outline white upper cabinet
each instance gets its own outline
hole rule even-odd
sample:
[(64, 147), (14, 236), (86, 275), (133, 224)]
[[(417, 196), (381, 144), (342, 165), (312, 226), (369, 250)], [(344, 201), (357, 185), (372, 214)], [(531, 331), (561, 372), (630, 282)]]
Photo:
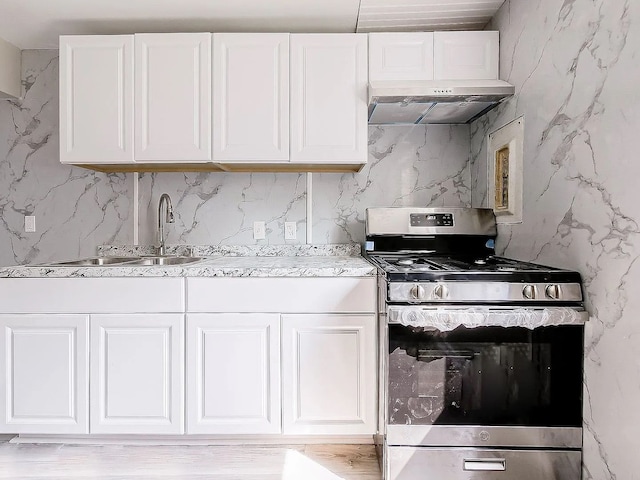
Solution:
[(367, 115), (367, 34), (294, 34), (290, 36), (291, 48), (291, 133), (290, 158), (292, 162), (321, 164), (342, 163), (366, 163), (368, 134)]
[(211, 160), (211, 33), (176, 33), (172, 34), (135, 34), (135, 160), (142, 163), (165, 162), (206, 162)]
[(369, 81), (416, 80), (433, 80), (434, 76), (433, 60), (434, 48), (434, 32), (403, 33), (386, 32), (369, 34)]
[(434, 76), (436, 80), (494, 80), (499, 79), (499, 31), (468, 31), (466, 32), (434, 32)]
[[(354, 171), (366, 164), (368, 135), (367, 110), (368, 55), (366, 34), (211, 33), (159, 33), (116, 36), (60, 36), (60, 157), (62, 163), (79, 164), (103, 171), (147, 171), (188, 168), (217, 170)], [(391, 45), (382, 53), (383, 67), (402, 70), (422, 50), (429, 49), (426, 45), (403, 44)], [(393, 60), (388, 56), (397, 54), (403, 57)]]
[(241, 161), (246, 162), (289, 161), (289, 34), (271, 33), (252, 34), (236, 33), (213, 34), (213, 154), (216, 161)]
[(0, 315), (0, 432), (7, 433), (54, 434), (89, 434), (88, 409), (88, 315)]
[(118, 36), (60, 36), (60, 161), (64, 163), (109, 164), (132, 163), (134, 159), (133, 136), (133, 48), (134, 40), (132, 35)]

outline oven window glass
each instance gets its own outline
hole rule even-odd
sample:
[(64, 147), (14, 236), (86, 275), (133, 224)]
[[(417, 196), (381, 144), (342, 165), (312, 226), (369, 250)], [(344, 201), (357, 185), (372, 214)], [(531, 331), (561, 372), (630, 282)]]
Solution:
[(510, 426), (557, 426), (578, 427), (582, 426), (583, 326), (573, 325), (545, 327), (532, 330), (518, 327), (492, 327), (470, 328), (460, 327), (450, 332), (416, 329), (399, 325), (389, 325), (389, 334), (388, 418), (390, 424)]

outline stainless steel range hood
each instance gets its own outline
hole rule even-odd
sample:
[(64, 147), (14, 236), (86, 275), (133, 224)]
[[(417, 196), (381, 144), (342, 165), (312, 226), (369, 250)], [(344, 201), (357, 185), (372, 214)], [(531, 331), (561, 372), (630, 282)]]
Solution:
[(463, 124), (468, 123), (492, 109), (505, 99), (513, 95), (516, 87), (500, 80), (434, 80), (432, 81), (389, 81), (371, 82), (369, 86), (369, 124)]

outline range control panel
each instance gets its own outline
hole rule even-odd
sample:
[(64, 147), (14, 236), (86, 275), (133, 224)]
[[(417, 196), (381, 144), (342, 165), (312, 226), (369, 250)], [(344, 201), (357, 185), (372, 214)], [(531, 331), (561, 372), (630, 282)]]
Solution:
[(410, 216), (410, 223), (412, 227), (454, 227), (454, 218), (452, 213), (431, 213), (427, 214), (417, 213), (412, 213)]

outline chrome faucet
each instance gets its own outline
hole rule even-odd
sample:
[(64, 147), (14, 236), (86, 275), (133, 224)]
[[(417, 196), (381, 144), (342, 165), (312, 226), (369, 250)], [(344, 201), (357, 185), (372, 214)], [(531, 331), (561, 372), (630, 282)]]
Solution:
[[(174, 223), (174, 218), (173, 209), (170, 197), (167, 193), (163, 193), (160, 198), (158, 208), (158, 232), (159, 240), (158, 255), (164, 256), (166, 254), (165, 249), (165, 223)], [(165, 205), (165, 216), (162, 215), (163, 205)]]

